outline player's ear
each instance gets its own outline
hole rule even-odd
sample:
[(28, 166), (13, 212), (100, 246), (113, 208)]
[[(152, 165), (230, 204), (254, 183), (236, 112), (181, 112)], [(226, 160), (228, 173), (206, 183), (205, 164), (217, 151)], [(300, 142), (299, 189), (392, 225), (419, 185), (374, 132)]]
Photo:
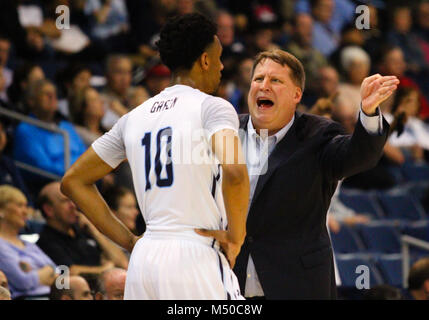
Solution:
[(207, 52), (203, 52), (201, 55), (199, 60), (201, 68), (204, 70), (208, 70), (209, 66), (209, 56)]

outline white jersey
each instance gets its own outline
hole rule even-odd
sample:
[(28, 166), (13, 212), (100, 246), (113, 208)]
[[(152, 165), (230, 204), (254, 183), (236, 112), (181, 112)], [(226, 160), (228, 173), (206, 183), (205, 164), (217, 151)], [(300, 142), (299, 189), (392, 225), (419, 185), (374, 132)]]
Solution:
[(132, 172), (137, 199), (148, 230), (155, 231), (176, 231), (202, 228), (215, 230), (226, 228), (227, 222), (221, 187), (221, 166), (212, 158), (210, 138), (218, 130), (227, 129), (238, 130), (239, 123), (237, 114), (231, 104), (223, 99), (209, 95), (185, 85), (175, 85), (166, 89), (119, 119), (112, 129), (94, 142), (92, 146), (98, 156), (113, 168), (117, 167), (124, 159), (128, 159)]

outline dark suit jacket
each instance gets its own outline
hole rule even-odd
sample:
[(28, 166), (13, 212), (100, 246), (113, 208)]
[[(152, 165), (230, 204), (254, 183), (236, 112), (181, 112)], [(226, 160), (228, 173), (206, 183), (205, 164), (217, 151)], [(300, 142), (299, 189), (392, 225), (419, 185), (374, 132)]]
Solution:
[[(262, 288), (267, 299), (336, 299), (336, 291), (332, 249), (326, 225), (326, 216), (332, 195), (336, 189), (338, 180), (375, 166), (381, 156), (386, 139), (389, 125), (383, 118), (383, 133), (379, 135), (369, 135), (359, 120), (352, 136), (343, 134), (343, 128), (337, 123), (322, 117), (296, 112), (294, 123), (282, 140), (278, 143), (269, 157), (267, 173), (259, 177), (247, 218), (247, 235), (234, 269), (244, 295), (247, 264), (251, 253)], [(248, 115), (240, 115), (240, 128), (247, 130)]]

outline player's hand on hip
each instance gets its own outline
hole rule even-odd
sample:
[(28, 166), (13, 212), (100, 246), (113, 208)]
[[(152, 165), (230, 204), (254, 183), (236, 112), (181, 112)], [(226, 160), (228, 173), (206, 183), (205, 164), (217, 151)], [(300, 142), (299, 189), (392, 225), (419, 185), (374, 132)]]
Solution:
[(364, 79), (362, 83), (360, 92), (361, 92), (362, 109), (365, 114), (370, 115), (375, 114), (376, 108), (384, 101), (391, 96), (396, 89), (400, 81), (396, 76), (381, 76), (380, 74), (376, 74), (371, 76)]
[(230, 239), (228, 231), (224, 230), (213, 230), (199, 229), (195, 229), (195, 232), (203, 236), (216, 238), (215, 239), (219, 242), (221, 249), (225, 255), (232, 269), (234, 267), (236, 259), (239, 253), (241, 248), (241, 244), (233, 243)]

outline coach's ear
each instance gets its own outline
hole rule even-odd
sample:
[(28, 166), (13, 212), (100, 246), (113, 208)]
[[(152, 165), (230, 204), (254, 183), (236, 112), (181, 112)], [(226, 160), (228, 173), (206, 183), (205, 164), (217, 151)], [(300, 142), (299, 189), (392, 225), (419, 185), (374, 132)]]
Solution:
[(199, 62), (202, 69), (202, 70), (207, 71), (209, 68), (209, 63), (210, 65), (209, 59), (210, 61), (209, 56), (207, 52), (203, 52), (200, 57)]

